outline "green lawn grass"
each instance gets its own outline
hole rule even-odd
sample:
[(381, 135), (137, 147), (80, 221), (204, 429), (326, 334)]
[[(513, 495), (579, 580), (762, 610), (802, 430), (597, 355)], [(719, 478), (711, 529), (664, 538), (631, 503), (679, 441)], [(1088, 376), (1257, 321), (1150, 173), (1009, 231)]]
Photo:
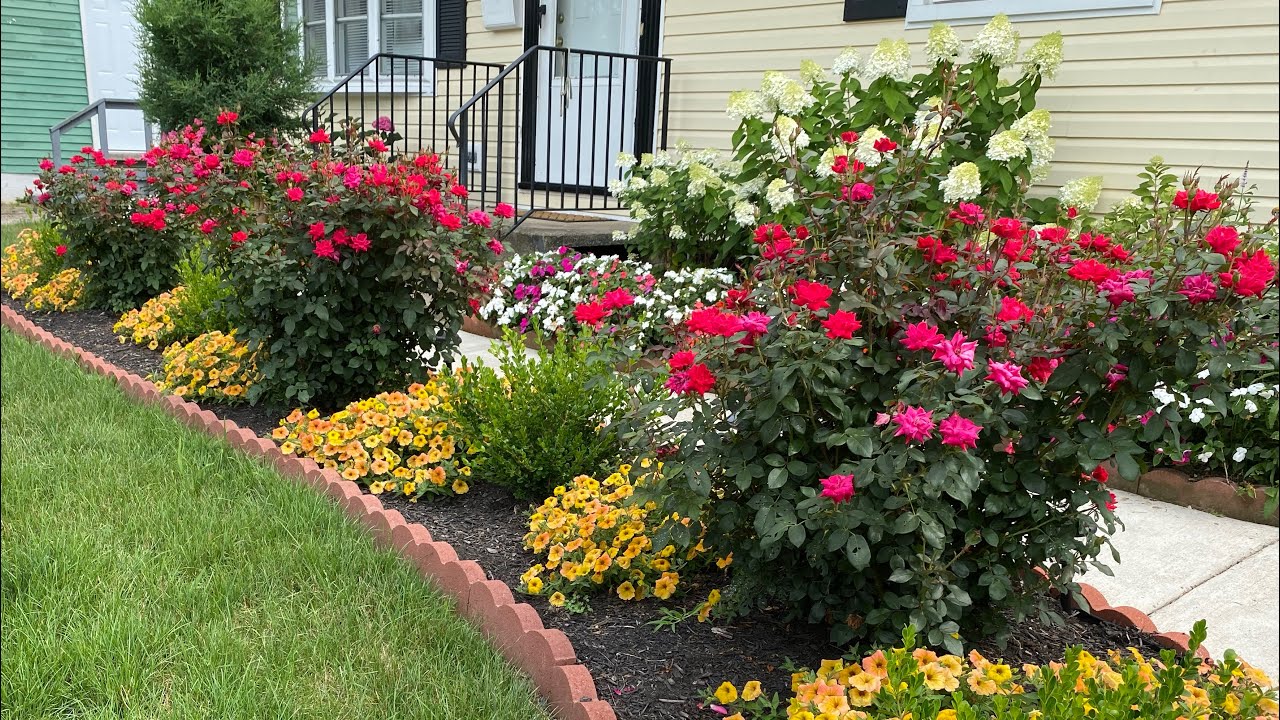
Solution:
[(2, 334), (0, 578), (2, 637), (0, 695), (4, 718), (182, 718), (360, 719), (409, 718), (534, 720), (548, 717), (525, 679), (515, 673), (473, 628), (453, 614), (450, 603), (393, 553), (375, 550), (369, 538), (326, 499), (289, 481), (215, 439), (188, 430), (158, 410), (131, 402), (107, 379), (94, 376), (5, 330)]

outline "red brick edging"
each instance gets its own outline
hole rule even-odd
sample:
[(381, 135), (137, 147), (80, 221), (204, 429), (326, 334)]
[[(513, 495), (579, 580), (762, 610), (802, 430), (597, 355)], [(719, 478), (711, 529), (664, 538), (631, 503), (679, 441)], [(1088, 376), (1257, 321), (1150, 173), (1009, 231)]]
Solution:
[(577, 661), (576, 653), (567, 636), (560, 630), (545, 628), (534, 606), (516, 601), (510, 588), (501, 580), (489, 579), (480, 564), (459, 558), (451, 544), (434, 540), (425, 526), (407, 523), (399, 511), (384, 508), (378, 497), (364, 494), (354, 482), (343, 480), (336, 471), (322, 469), (312, 460), (283, 455), (275, 443), (176, 396), (160, 394), (155, 385), (51, 334), (7, 306), (0, 306), (0, 323), (21, 336), (45, 346), (54, 353), (77, 362), (83, 369), (113, 379), (130, 398), (159, 407), (191, 428), (224, 438), (233, 446), (272, 465), (283, 476), (331, 497), (349, 517), (366, 527), (379, 547), (393, 549), (416, 566), (421, 573), (455, 601), (457, 611), (478, 627), (503, 656), (528, 676), (556, 716), (564, 720), (618, 720), (612, 707), (599, 697), (590, 671)]
[[(343, 480), (336, 471), (321, 469), (313, 460), (283, 455), (275, 443), (176, 396), (161, 394), (153, 383), (127, 372), (49, 333), (7, 306), (0, 306), (0, 322), (12, 331), (80, 364), (84, 369), (114, 379), (126, 394), (141, 402), (157, 405), (190, 427), (226, 439), (236, 448), (271, 463), (283, 476), (309, 486), (335, 500), (347, 515), (369, 529), (377, 546), (394, 549), (456, 602), (456, 610), (479, 628), (503, 656), (528, 675), (557, 716), (565, 720), (617, 720), (611, 705), (598, 697), (592, 674), (578, 661), (572, 643), (562, 631), (545, 628), (534, 606), (515, 601), (512, 591), (502, 580), (488, 579), (483, 568), (474, 561), (460, 559), (450, 543), (434, 540), (423, 524), (407, 523), (399, 511), (384, 508), (377, 496), (364, 494), (355, 482)], [(1086, 606), (1078, 608), (1099, 620), (1151, 633), (1156, 642), (1168, 648), (1185, 651), (1190, 637), (1182, 632), (1160, 632), (1147, 614), (1131, 606), (1112, 607), (1100, 591), (1088, 583), (1079, 583)], [(1202, 645), (1196, 655), (1210, 660), (1211, 656)]]

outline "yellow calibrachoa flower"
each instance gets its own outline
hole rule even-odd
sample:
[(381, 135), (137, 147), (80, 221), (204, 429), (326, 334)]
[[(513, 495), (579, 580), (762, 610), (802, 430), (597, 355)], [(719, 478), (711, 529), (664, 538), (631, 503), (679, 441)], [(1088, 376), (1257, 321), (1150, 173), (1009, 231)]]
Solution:
[(6, 292), (16, 299), (22, 298), (30, 288), (38, 283), (41, 269), (43, 264), (35, 247), (35, 241), (39, 239), (39, 232), (32, 228), (25, 228), (19, 232), (16, 242), (5, 248), (0, 256), (0, 284)]
[[(168, 391), (181, 396), (190, 394), (232, 402), (238, 401), (244, 390), (256, 380), (256, 370), (246, 344), (236, 340), (234, 331), (228, 334), (216, 331), (198, 336), (187, 344), (175, 343), (164, 351), (164, 362), (160, 379), (156, 384), (161, 391)], [(215, 370), (218, 374), (211, 379), (210, 373)]]
[(739, 696), (738, 692), (734, 685), (726, 681), (721, 684), (717, 689), (715, 693), (715, 698), (722, 704), (729, 704), (737, 700)]
[(751, 680), (745, 684), (741, 693), (741, 698), (745, 701), (753, 701), (762, 694), (762, 689), (760, 681), (756, 680)]
[(655, 508), (632, 501), (634, 491), (660, 470), (660, 464), (641, 463), (639, 467), (644, 471), (632, 477), (633, 465), (625, 464), (601, 481), (586, 475), (576, 477), (570, 484), (557, 486), (530, 517), (529, 531), (524, 538), (524, 547), (543, 557), (548, 573), (545, 580), (553, 589), (570, 594), (611, 586), (623, 600), (639, 600), (651, 595), (664, 599), (672, 597), (680, 578), (680, 572), (692, 561), (713, 557), (700, 543), (688, 555), (676, 556), (675, 546), (667, 546), (655, 554), (651, 537), (659, 528), (649, 524), (658, 518), (660, 524), (666, 520), (650, 513)]
[[(27, 298), (24, 305), (30, 310), (63, 312), (78, 307), (84, 288), (83, 279), (78, 269), (68, 268), (46, 267), (40, 256), (37, 246), (42, 237), (40, 232), (33, 228), (25, 228), (18, 233), (17, 240), (0, 254), (0, 286), (15, 299)], [(42, 275), (45, 281), (41, 284)]]
[(350, 403), (337, 413), (324, 418), (314, 409), (305, 413), (297, 408), (271, 433), (283, 451), (288, 443), (293, 453), (311, 458), (324, 467), (338, 470), (345, 479), (369, 483), (371, 493), (375, 485), (382, 491), (396, 491), (415, 500), (425, 494), (464, 494), (470, 490), (465, 478), (471, 476), (466, 457), (455, 452), (456, 442), (447, 423), (438, 418), (443, 390), (434, 376), (426, 384), (416, 383), (403, 392), (390, 392)]
[(132, 341), (134, 344), (152, 347), (174, 341), (175, 325), (172, 318), (177, 312), (187, 292), (185, 287), (179, 286), (145, 302), (140, 308), (126, 312), (113, 326), (113, 332), (120, 336), (120, 342)]
[(45, 284), (33, 290), (25, 304), (29, 310), (63, 312), (77, 308), (85, 287), (79, 269), (69, 268), (59, 272)]

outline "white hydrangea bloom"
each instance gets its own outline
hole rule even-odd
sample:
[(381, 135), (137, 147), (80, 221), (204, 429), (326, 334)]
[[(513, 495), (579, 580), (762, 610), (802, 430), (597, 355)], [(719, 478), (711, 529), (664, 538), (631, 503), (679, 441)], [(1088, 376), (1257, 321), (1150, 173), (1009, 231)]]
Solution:
[(940, 183), (940, 188), (944, 194), (944, 202), (951, 203), (968, 200), (976, 197), (982, 193), (982, 183), (979, 168), (973, 162), (966, 162), (951, 168), (946, 179)]
[(1017, 120), (1012, 124), (1010, 129), (1020, 134), (1024, 140), (1029, 142), (1034, 138), (1048, 136), (1051, 126), (1051, 116), (1048, 110), (1037, 108)]
[(762, 118), (768, 111), (768, 106), (761, 94), (753, 91), (736, 91), (730, 93), (726, 113), (730, 117), (737, 120), (752, 118)]
[(651, 166), (655, 156), (651, 153), (643, 153), (640, 157), (639, 162), (639, 167), (644, 168)]
[(664, 169), (656, 168), (651, 172), (649, 180), (652, 185), (657, 186), (663, 186), (669, 181), (669, 175)]
[(1031, 153), (1031, 160), (1030, 169), (1032, 182), (1038, 183), (1044, 180), (1047, 176), (1051, 161), (1055, 151), (1055, 142), (1047, 136), (1025, 138), (1025, 141)]
[(640, 221), (650, 218), (649, 210), (643, 206), (632, 206), (630, 209), (630, 214), (633, 219)]
[(1005, 130), (992, 137), (988, 144), (986, 156), (994, 161), (1003, 162), (1022, 157), (1028, 153), (1028, 148), (1018, 132), (1011, 130)]
[(665, 150), (660, 150), (652, 155), (651, 165), (654, 167), (670, 167), (676, 164), (672, 153)]
[(616, 197), (618, 196), (626, 190), (627, 186), (622, 180), (614, 179), (608, 182), (607, 190), (610, 194)]
[(1096, 207), (1102, 190), (1102, 176), (1088, 176), (1073, 179), (1064, 184), (1059, 190), (1059, 198), (1062, 205), (1068, 207), (1074, 207), (1083, 212), (1090, 212)]
[(860, 78), (864, 84), (869, 84), (882, 77), (888, 77), (895, 80), (903, 81), (909, 77), (911, 64), (910, 47), (906, 40), (902, 39), (897, 40), (885, 39), (879, 42), (862, 70)]
[(687, 192), (690, 197), (699, 197), (703, 195), (708, 187), (718, 187), (721, 183), (721, 179), (713, 170), (706, 166), (695, 162), (689, 166), (689, 181)]
[(649, 183), (643, 178), (636, 176), (632, 176), (628, 182), (628, 191), (638, 192), (648, 187)]
[(854, 157), (869, 167), (876, 167), (882, 161), (882, 154), (874, 148), (876, 141), (887, 136), (876, 125), (866, 129), (859, 137), (855, 144)]
[(733, 219), (736, 224), (743, 227), (750, 227), (755, 225), (758, 210), (755, 205), (746, 200), (738, 200), (733, 207)]
[(628, 152), (620, 152), (617, 157), (616, 163), (617, 167), (626, 170), (631, 168), (637, 164), (637, 160), (635, 156)]
[(1024, 73), (1030, 74), (1037, 73), (1048, 79), (1052, 79), (1061, 65), (1063, 58), (1063, 37), (1061, 32), (1055, 31), (1044, 36), (1029, 50), (1024, 58)]
[(777, 178), (770, 182), (766, 189), (766, 199), (771, 209), (777, 211), (793, 204), (796, 200), (796, 194), (794, 190), (786, 180), (782, 178)]
[(998, 14), (990, 20), (968, 48), (972, 57), (988, 57), (998, 68), (1011, 64), (1017, 60), (1020, 37), (1018, 32), (1014, 30), (1007, 16), (1003, 14)]
[(672, 225), (669, 231), (670, 238), (678, 240), (686, 237), (686, 233), (682, 227), (678, 225)]
[(630, 239), (630, 234), (628, 231), (618, 230), (614, 230), (611, 235), (612, 239), (616, 242), (624, 242)]
[(1246, 457), (1248, 453), (1247, 448), (1243, 447), (1237, 447), (1232, 457), (1233, 461), (1238, 463), (1243, 461)]
[(818, 82), (825, 80), (827, 76), (827, 71), (820, 65), (812, 60), (805, 59), (801, 63), (799, 72), (802, 82), (811, 86)]
[(779, 72), (773, 71), (767, 71), (765, 76), (761, 91), (766, 101), (781, 112), (785, 114), (797, 114), (816, 102), (816, 98), (808, 92), (806, 88), (796, 81)]
[(932, 26), (925, 45), (925, 53), (931, 65), (935, 65), (945, 62), (951, 62), (959, 55), (962, 49), (962, 43), (953, 29), (944, 23), (938, 22)]
[(837, 75), (844, 75), (855, 74), (860, 71), (862, 64), (860, 55), (853, 47), (847, 47), (834, 60), (832, 66), (832, 72)]

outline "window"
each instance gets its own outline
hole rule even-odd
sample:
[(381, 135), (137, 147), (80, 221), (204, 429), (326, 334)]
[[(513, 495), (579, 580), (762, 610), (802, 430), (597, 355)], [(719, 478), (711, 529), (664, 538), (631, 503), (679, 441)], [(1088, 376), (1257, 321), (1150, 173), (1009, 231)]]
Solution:
[[(374, 54), (387, 53), (421, 57), (434, 54), (436, 47), (436, 24), (424, 20), (435, 17), (437, 3), (454, 5), (450, 0), (287, 0), (292, 6), (286, 18), (300, 20), (303, 52), (318, 62), (317, 77), (323, 81), (340, 79), (360, 69)], [(420, 62), (407, 61), (400, 63), (384, 62), (380, 64), (382, 75), (394, 74), (399, 75), (418, 73)]]
[(1038, 0), (1034, 2), (1019, 0), (907, 0), (906, 23), (908, 28), (927, 27), (938, 21), (954, 24), (966, 24), (985, 23), (996, 14), (1004, 13), (1013, 21), (1053, 20), (1104, 17), (1124, 15), (1158, 14), (1162, 0)]
[(844, 0), (844, 21), (848, 22), (853, 21), (901, 18), (906, 16), (907, 0)]

